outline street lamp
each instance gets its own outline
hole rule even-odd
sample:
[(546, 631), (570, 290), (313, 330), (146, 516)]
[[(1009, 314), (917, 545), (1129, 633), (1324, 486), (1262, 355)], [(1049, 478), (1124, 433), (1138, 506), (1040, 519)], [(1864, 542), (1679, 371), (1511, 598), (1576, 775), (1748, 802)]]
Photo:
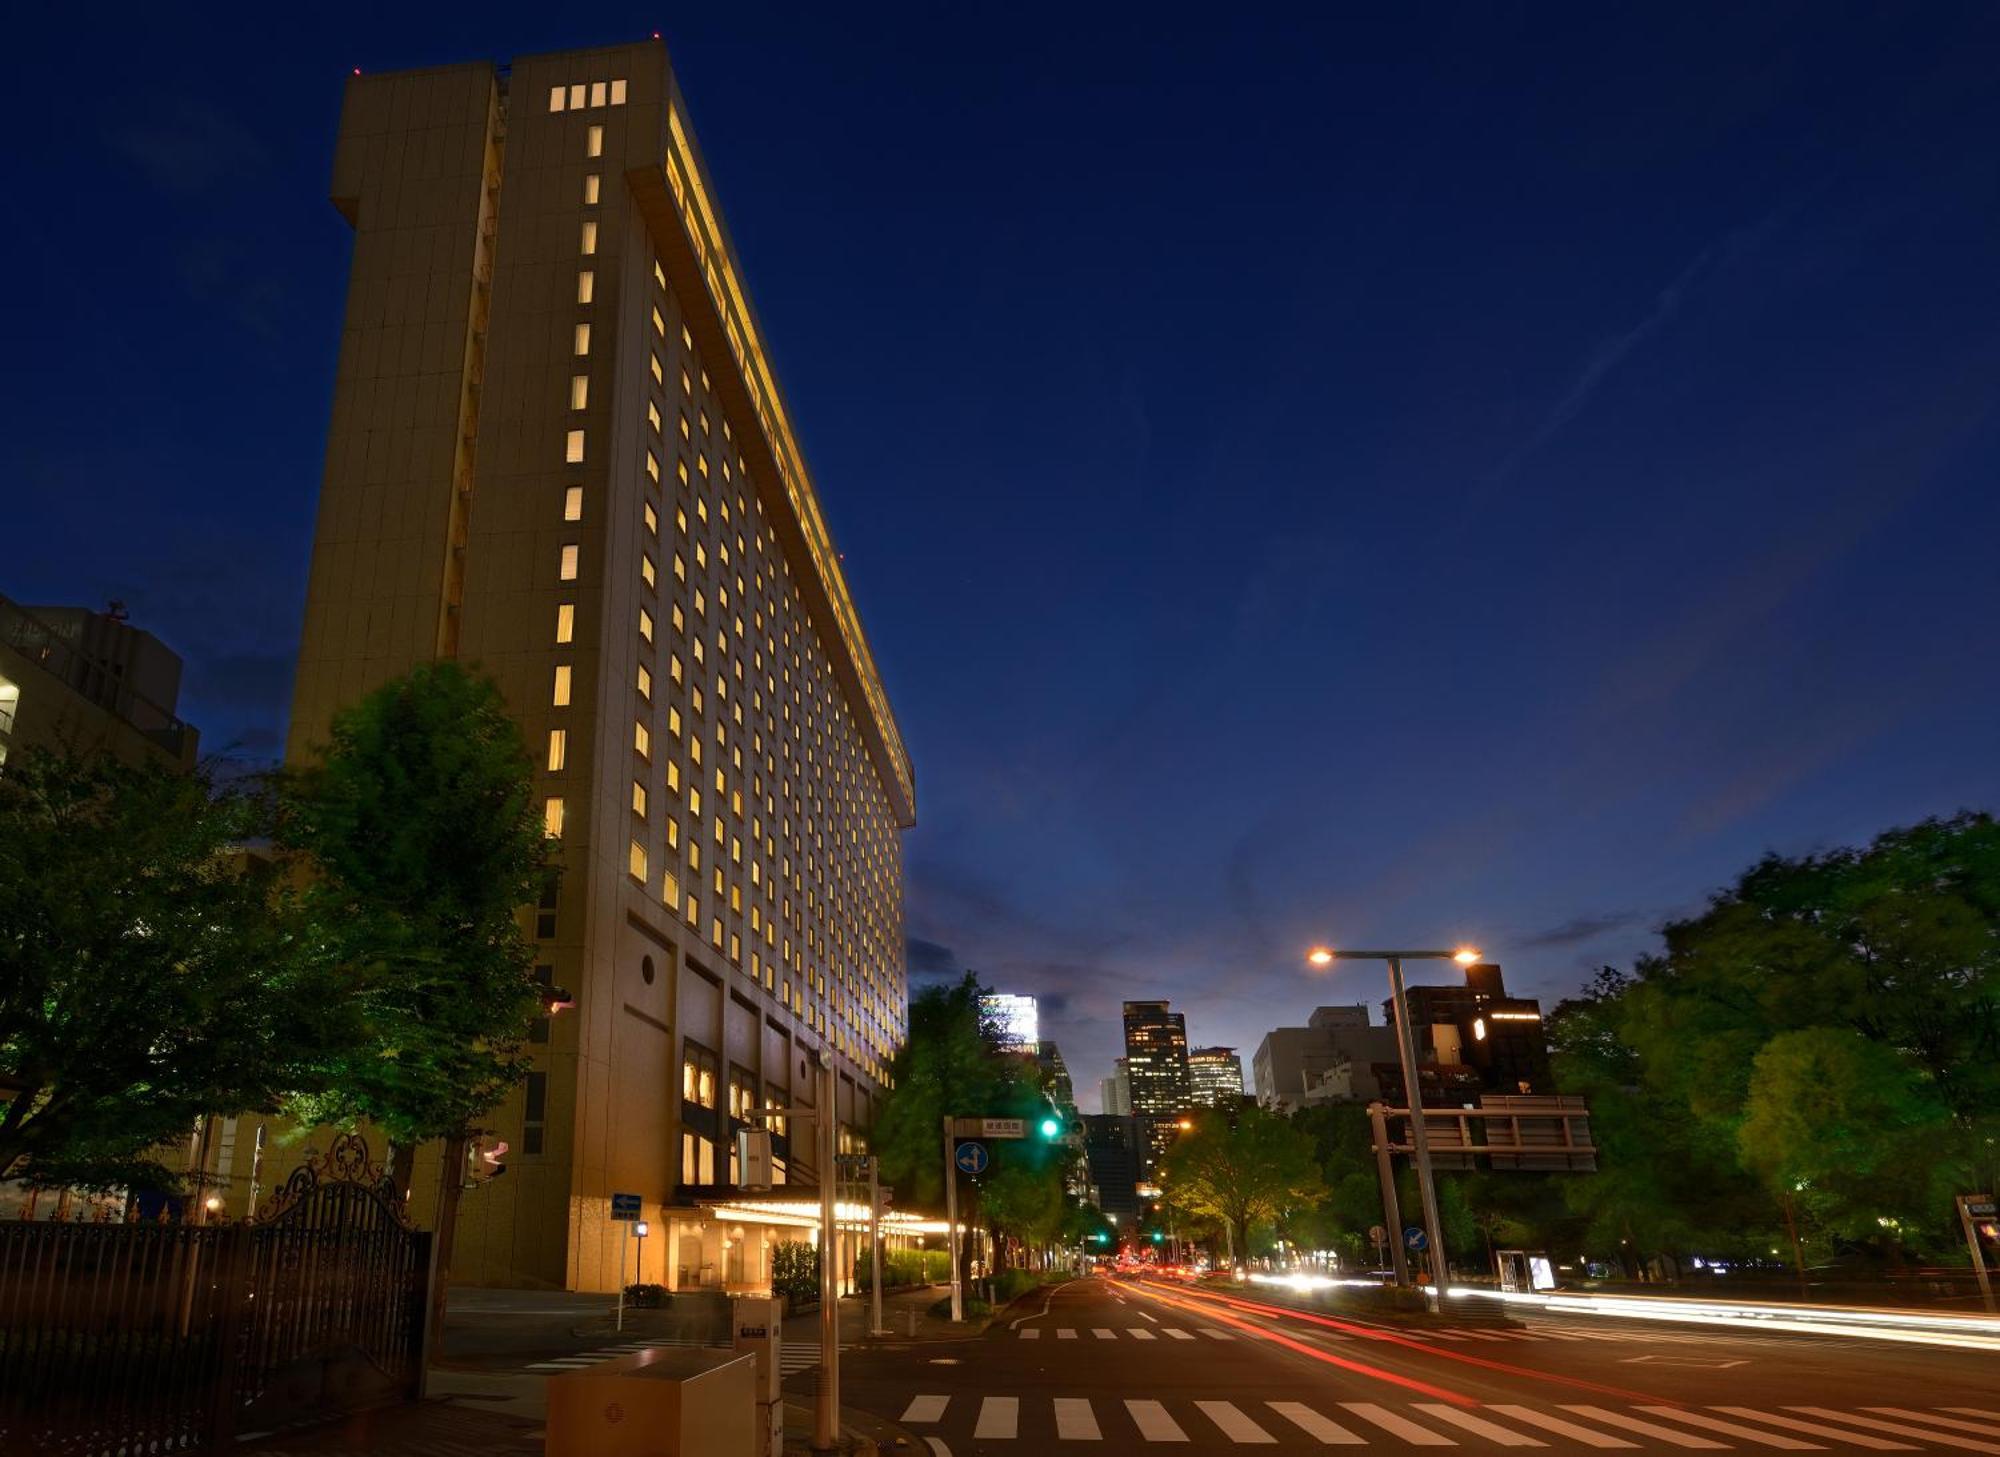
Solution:
[[(1470, 967), (1482, 958), (1478, 951), (1467, 947), (1450, 950), (1340, 950), (1320, 945), (1307, 953), (1307, 962), (1316, 967), (1328, 967), (1337, 959), (1381, 960), (1387, 963), (1400, 1063), (1405, 1084), (1413, 1149), (1434, 1276), (1435, 1302), (1441, 1305), (1446, 1291), (1448, 1266), (1433, 1178), (1417, 1070), (1415, 1045), (1408, 1013), (1402, 969), (1403, 960), (1445, 960)], [(1389, 1230), (1391, 1240), (1398, 1238), (1400, 1231)]]

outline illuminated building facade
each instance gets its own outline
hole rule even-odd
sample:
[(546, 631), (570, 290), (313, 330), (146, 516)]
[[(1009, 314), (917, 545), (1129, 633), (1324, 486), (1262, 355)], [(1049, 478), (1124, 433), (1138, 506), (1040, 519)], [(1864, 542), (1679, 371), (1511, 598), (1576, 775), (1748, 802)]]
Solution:
[(1139, 1115), (1179, 1115), (1192, 1107), (1184, 1014), (1172, 1012), (1168, 1001), (1126, 1001), (1123, 1005), (1125, 1056), (1124, 1063), (1132, 1113)]
[[(1542, 1095), (1555, 1093), (1541, 1010), (1537, 999), (1508, 996), (1499, 964), (1484, 963), (1467, 967), (1463, 986), (1427, 985), (1409, 987), (1406, 994), (1426, 1097), (1431, 1095), (1430, 1080), (1435, 1067), (1441, 1101), (1461, 1103), (1467, 1094)], [(1401, 1098), (1403, 1082), (1398, 1065), (1387, 1062), (1375, 1070), (1386, 1098)]]
[(1188, 1061), (1191, 1097), (1193, 1105), (1205, 1107), (1233, 1107), (1244, 1095), (1243, 1072), (1241, 1058), (1234, 1048), (1212, 1047), (1189, 1051)]
[(982, 1017), (998, 1036), (1002, 1050), (1014, 1053), (1037, 1053), (1040, 1042), (1037, 1002), (1033, 996), (1009, 993), (992, 993), (980, 997)]
[[(750, 1219), (732, 1185), (733, 1136), (754, 1109), (813, 1104), (820, 1051), (834, 1060), (841, 1148), (866, 1124), (907, 1019), (899, 832), (914, 820), (913, 773), (835, 552), (664, 45), (655, 42), (349, 79), (335, 154), (333, 198), (356, 236), (292, 719), (289, 758), (309, 758), (337, 710), (418, 662), (456, 657), (495, 677), (535, 757), (537, 799), (565, 873), (530, 915), (542, 980), (571, 992), (576, 1006), (536, 1028), (533, 1074), (491, 1118), (509, 1173), (466, 1196), (453, 1275), (473, 1283), (613, 1289), (624, 1230), (607, 1219), (612, 1192), (640, 1193), (655, 1232), (645, 1278), (677, 1288), (759, 1288), (788, 1222)], [(778, 1124), (780, 1178), (815, 1183), (811, 1143)]]

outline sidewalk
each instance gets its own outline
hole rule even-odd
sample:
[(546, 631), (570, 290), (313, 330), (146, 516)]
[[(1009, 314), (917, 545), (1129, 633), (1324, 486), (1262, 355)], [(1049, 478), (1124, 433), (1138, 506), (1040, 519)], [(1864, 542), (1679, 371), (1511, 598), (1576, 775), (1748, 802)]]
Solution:
[[(955, 1325), (946, 1317), (929, 1314), (931, 1306), (949, 1297), (950, 1285), (942, 1284), (883, 1293), (883, 1324), (889, 1335), (875, 1338), (870, 1332), (871, 1304), (869, 1296), (845, 1296), (839, 1303), (840, 1337), (842, 1348), (866, 1345), (971, 1339), (984, 1333), (993, 1316), (973, 1317)], [(820, 1314), (817, 1309), (786, 1317), (783, 1338), (788, 1343), (816, 1343), (820, 1337)]]

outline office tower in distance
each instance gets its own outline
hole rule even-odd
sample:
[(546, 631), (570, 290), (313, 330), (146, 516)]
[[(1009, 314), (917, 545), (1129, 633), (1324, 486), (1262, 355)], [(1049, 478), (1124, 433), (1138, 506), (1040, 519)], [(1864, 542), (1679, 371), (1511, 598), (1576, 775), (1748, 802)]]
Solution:
[[(612, 1192), (640, 1193), (661, 1264), (640, 1276), (677, 1288), (757, 1285), (800, 1220), (739, 1205), (732, 1187), (733, 1135), (757, 1108), (813, 1104), (821, 1055), (834, 1063), (841, 1146), (866, 1124), (907, 1019), (899, 834), (915, 817), (912, 771), (846, 583), (664, 45), (653, 42), (349, 79), (335, 153), (332, 198), (354, 229), (354, 248), (291, 723), (290, 758), (309, 758), (338, 710), (417, 663), (456, 658), (494, 676), (535, 758), (535, 795), (564, 871), (532, 915), (541, 978), (574, 994), (575, 1008), (535, 1028), (533, 1073), (487, 1121), (509, 1148), (509, 1174), (465, 1200), (453, 1274), (474, 1283), (612, 1290), (625, 1231), (608, 1219)], [(813, 1146), (779, 1121), (779, 1178), (815, 1179)]]
[(1125, 1060), (1120, 1058), (1114, 1061), (1114, 1071), (1112, 1075), (1099, 1081), (1101, 1112), (1107, 1115), (1129, 1116), (1132, 1112), (1129, 1078)]
[(1242, 1062), (1235, 1049), (1222, 1046), (1192, 1050), (1188, 1055), (1188, 1063), (1192, 1101), (1194, 1105), (1206, 1107), (1233, 1107), (1244, 1094)]
[(1125, 1064), (1133, 1114), (1163, 1116), (1182, 1114), (1192, 1105), (1184, 1014), (1172, 1012), (1168, 1001), (1128, 1001), (1123, 1004)]

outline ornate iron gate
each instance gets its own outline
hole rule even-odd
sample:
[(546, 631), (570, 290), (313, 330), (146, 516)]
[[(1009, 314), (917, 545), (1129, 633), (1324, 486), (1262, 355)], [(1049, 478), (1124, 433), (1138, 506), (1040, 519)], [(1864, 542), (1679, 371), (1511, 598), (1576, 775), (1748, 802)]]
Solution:
[(374, 1166), (360, 1137), (345, 1134), (282, 1185), (252, 1221), (229, 1226), (0, 1221), (0, 1452), (69, 1457), (224, 1446), (239, 1433), (309, 1422), (418, 1394), (422, 1373), (431, 1235), (412, 1228), (392, 1183)]

